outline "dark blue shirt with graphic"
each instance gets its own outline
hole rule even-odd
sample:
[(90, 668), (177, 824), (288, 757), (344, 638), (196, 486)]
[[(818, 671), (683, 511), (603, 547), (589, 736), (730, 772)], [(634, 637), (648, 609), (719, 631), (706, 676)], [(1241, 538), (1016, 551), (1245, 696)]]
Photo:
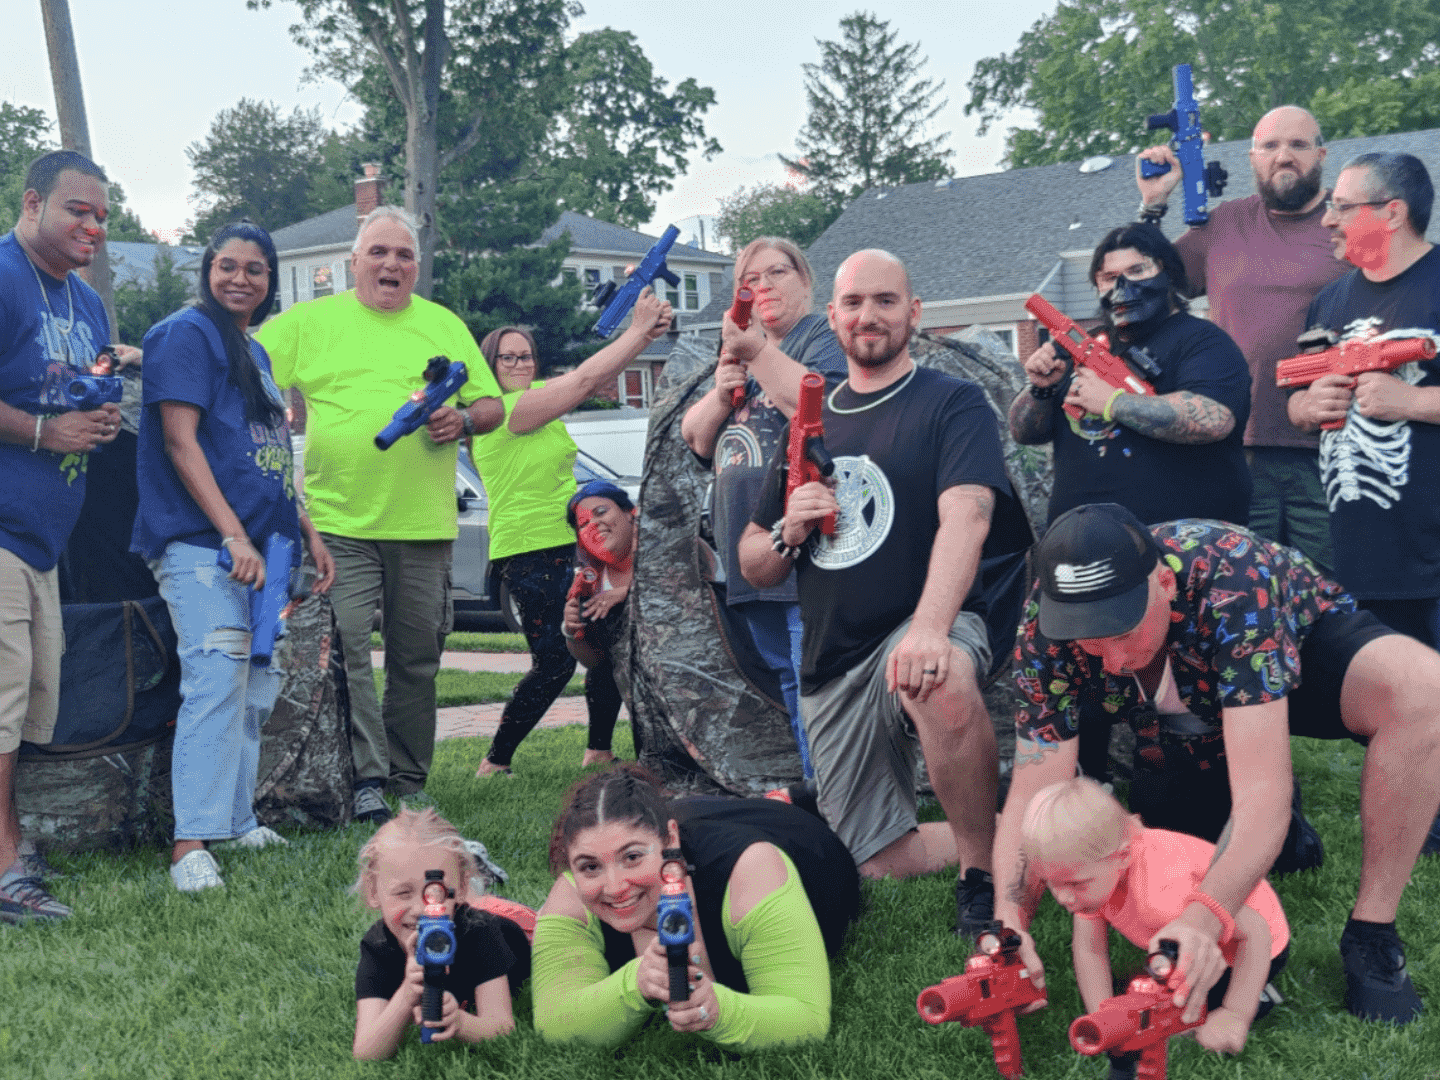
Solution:
[[(219, 330), (201, 310), (187, 306), (153, 327), (145, 339), (144, 393), (137, 454), (139, 505), (130, 548), (148, 559), (158, 558), (169, 543), (178, 541), (219, 550), (222, 538), (185, 488), (165, 448), (161, 402), (179, 402), (197, 406), (201, 411), (196, 437), (222, 494), (243, 524), (248, 537), (261, 551), (271, 535), (278, 533), (295, 541), (297, 564), (303, 550), (295, 498), (293, 461), (288, 426), (284, 421), (274, 428), (247, 420), (242, 393), (228, 377), (229, 365)], [(277, 403), (282, 400), (271, 376), (268, 356), (258, 342), (250, 340), (250, 348), (268, 392)]]
[[(108, 321), (98, 294), (73, 273), (60, 281), (35, 268), (12, 232), (0, 239), (0, 401), (29, 414), (51, 416), (70, 409), (61, 387), (73, 376), (86, 373), (108, 338)], [(55, 566), (78, 519), (84, 501), (87, 454), (33, 451), (29, 443), (0, 443), (0, 545), (37, 570), (48, 571)]]
[(1286, 696), (1301, 683), (1300, 649), (1315, 621), (1331, 611), (1355, 612), (1355, 601), (1296, 549), (1260, 539), (1246, 529), (1218, 521), (1191, 519), (1153, 525), (1151, 531), (1177, 581), (1166, 648), (1178, 695), (1188, 712), (1185, 725), (1166, 725), (1144, 701), (1135, 677), (1104, 672), (1100, 659), (1085, 652), (1077, 642), (1047, 640), (1038, 628), (1038, 584), (1028, 601), (1015, 653), (1015, 678), (1024, 703), (1017, 714), (1017, 734), (1025, 740), (1052, 745), (1077, 737), (1083, 715), (1099, 715), (1098, 709), (1132, 725), (1137, 733), (1137, 752), (1143, 759), (1168, 760), (1180, 742), (1187, 757), (1223, 755), (1222, 710), (1266, 703)]

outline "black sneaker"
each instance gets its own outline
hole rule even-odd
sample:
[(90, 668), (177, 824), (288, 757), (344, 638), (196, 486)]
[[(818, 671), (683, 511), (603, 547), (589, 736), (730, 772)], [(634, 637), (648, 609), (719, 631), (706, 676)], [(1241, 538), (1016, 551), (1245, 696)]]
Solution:
[(44, 886), (39, 878), (31, 876), (6, 877), (0, 887), (0, 922), (19, 923), (28, 919), (57, 920), (67, 918), (73, 914), (72, 909), (58, 901)]
[(956, 934), (975, 938), (994, 921), (994, 886), (991, 874), (972, 866), (957, 881), (955, 890), (957, 913)]
[(1312, 825), (1303, 815), (1299, 783), (1295, 781), (1293, 785), (1291, 821), (1285, 841), (1270, 870), (1277, 877), (1303, 870), (1316, 869), (1322, 866), (1324, 858), (1324, 847), (1322, 839)]
[(1437, 815), (1430, 828), (1420, 853), (1423, 856), (1440, 853), (1440, 815)]
[(379, 826), (389, 822), (393, 816), (378, 787), (366, 786), (354, 790), (353, 815), (354, 820)]
[(1407, 971), (1404, 947), (1393, 924), (1363, 923), (1350, 919), (1342, 932), (1340, 951), (1347, 982), (1346, 1005), (1352, 1014), (1365, 1019), (1390, 1021), (1399, 1024), (1409, 1023), (1422, 1011), (1423, 1006)]

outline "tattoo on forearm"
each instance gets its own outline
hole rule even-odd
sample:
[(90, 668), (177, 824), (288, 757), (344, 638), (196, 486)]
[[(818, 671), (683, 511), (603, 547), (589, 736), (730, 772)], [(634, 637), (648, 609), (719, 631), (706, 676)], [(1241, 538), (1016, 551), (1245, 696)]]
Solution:
[(1187, 391), (1179, 391), (1172, 394), (1157, 397), (1128, 394), (1118, 398), (1112, 411), (1115, 420), (1139, 433), (1161, 441), (1182, 444), (1202, 444), (1220, 441), (1234, 428), (1234, 415), (1229, 409), (1210, 398)]
[(1026, 388), (1014, 400), (1008, 414), (1008, 421), (1012, 438), (1023, 446), (1047, 442), (1052, 438), (1053, 430), (1051, 402), (1038, 400)]
[(1029, 897), (1029, 886), (1027, 881), (1028, 859), (1023, 851), (1018, 856), (1014, 878), (1007, 893), (1007, 899), (1022, 910), (1026, 908)]

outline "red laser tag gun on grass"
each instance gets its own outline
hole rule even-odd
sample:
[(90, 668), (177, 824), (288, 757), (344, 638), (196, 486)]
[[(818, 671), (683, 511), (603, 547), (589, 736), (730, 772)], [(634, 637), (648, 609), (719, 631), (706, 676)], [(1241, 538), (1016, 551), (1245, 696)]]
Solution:
[[(747, 287), (742, 286), (737, 290), (735, 300), (729, 312), (730, 317), (739, 329), (744, 330), (749, 328), (754, 297), (753, 291)], [(746, 397), (744, 387), (737, 387), (732, 392), (732, 409), (738, 409), (744, 402)]]
[(1182, 1020), (1182, 1009), (1173, 1004), (1173, 990), (1167, 984), (1178, 957), (1178, 943), (1169, 939), (1160, 941), (1160, 951), (1150, 954), (1148, 969), (1131, 980), (1126, 993), (1106, 1000), (1093, 1013), (1077, 1018), (1068, 1030), (1072, 1047), (1083, 1055), (1092, 1056), (1108, 1052), (1114, 1054), (1140, 1052), (1136, 1074), (1137, 1080), (1165, 1080), (1167, 1067), (1167, 1046), (1169, 1037), (1202, 1025), (1207, 1015), (1203, 1003), (1197, 1020), (1189, 1025)]
[[(822, 409), (825, 384), (822, 375), (810, 372), (802, 376), (797, 410), (791, 420), (787, 459), (786, 505), (795, 490), (805, 484), (832, 476), (835, 464), (824, 446)], [(820, 530), (824, 535), (833, 535), (836, 527), (835, 515), (829, 514), (821, 521)]]
[(374, 437), (375, 446), (382, 451), (387, 450), (399, 439), (414, 432), (427, 423), (431, 415), (468, 382), (468, 371), (465, 364), (459, 361), (451, 362), (444, 356), (435, 356), (428, 361), (424, 373), (426, 386), (413, 392), (404, 404), (393, 414), (391, 422)]
[[(1075, 368), (1088, 367), (1105, 382), (1116, 389), (1142, 395), (1155, 395), (1150, 383), (1139, 377), (1124, 360), (1109, 351), (1103, 342), (1091, 336), (1037, 293), (1027, 300), (1024, 306), (1049, 331), (1059, 354), (1070, 357)], [(1145, 350), (1137, 347), (1129, 350), (1130, 358), (1145, 376), (1156, 379), (1161, 373), (1160, 367)], [(1063, 411), (1077, 420), (1083, 415), (1083, 409), (1066, 403)]]
[(1031, 982), (1028, 971), (1019, 958), (1020, 936), (997, 921), (977, 937), (977, 952), (967, 960), (964, 973), (947, 979), (922, 991), (917, 999), (917, 1008), (922, 1018), (932, 1024), (954, 1021), (964, 1026), (980, 1026), (990, 1038), (996, 1069), (1008, 1080), (1020, 1077), (1023, 1071), (1016, 1019), (1019, 1010), (1047, 996)]
[[(1407, 362), (1434, 359), (1437, 354), (1436, 341), (1429, 337), (1398, 339), (1351, 339), (1336, 345), (1334, 333), (1320, 326), (1304, 332), (1296, 341), (1304, 350), (1301, 355), (1276, 362), (1277, 387), (1305, 387), (1329, 373), (1351, 377), (1370, 371), (1393, 372)], [(1323, 424), (1324, 429), (1338, 429), (1344, 426), (1344, 419)]]

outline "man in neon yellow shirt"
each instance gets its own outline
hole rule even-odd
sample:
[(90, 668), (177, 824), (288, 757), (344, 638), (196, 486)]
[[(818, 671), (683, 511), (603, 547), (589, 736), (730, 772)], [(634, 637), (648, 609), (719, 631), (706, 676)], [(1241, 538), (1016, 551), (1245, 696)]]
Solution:
[[(498, 387), (466, 325), (451, 312), (413, 293), (418, 273), (418, 236), (413, 220), (403, 209), (381, 206), (362, 221), (352, 255), (355, 290), (299, 304), (264, 325), (257, 336), (270, 355), (276, 384), (301, 390), (307, 409), (305, 469), (306, 506), (336, 561), (336, 584), (331, 594), (344, 647), (352, 714), (356, 818), (381, 824), (391, 816), (381, 794), (409, 795), (423, 789), (433, 753), (436, 717), (435, 677), (439, 667), (443, 628), (448, 625), (451, 548), (458, 531), (454, 490), (456, 442), (462, 435), (488, 432), (503, 419)], [(457, 396), (470, 406), (437, 408), (425, 429), (380, 452), (372, 440), (407, 396), (422, 385), (426, 361), (437, 354), (466, 363), (471, 379)], [(383, 708), (375, 693), (370, 655), (370, 628), (376, 607), (383, 608), (386, 687)]]

